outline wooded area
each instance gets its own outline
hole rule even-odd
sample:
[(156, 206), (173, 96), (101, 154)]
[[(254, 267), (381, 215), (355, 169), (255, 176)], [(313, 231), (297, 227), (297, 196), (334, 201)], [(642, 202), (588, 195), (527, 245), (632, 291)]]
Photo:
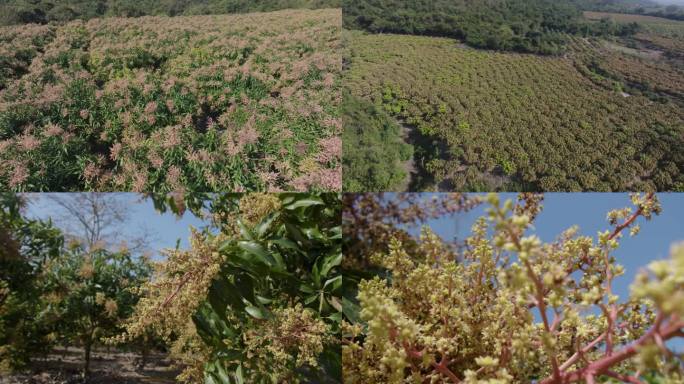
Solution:
[(88, 19), (107, 16), (128, 17), (135, 17), (147, 15), (166, 15), (170, 16), (185, 15), (216, 14), (237, 13), (267, 11), (295, 8), (335, 8), (340, 6), (340, 0), (0, 0), (0, 25), (4, 25), (24, 23), (37, 23), (60, 22), (77, 19)]
[[(611, 9), (600, 1), (508, 0), (471, 1), (461, 0), (418, 0), (414, 1), (396, 0), (358, 0), (343, 3), (345, 28), (360, 29), (375, 33), (394, 33), (450, 37), (460, 39), (472, 47), (510, 51), (548, 54), (558, 54), (565, 51), (568, 41), (567, 34), (581, 36), (627, 36), (638, 32), (638, 25), (634, 23), (629, 24), (619, 23), (604, 20), (600, 23), (592, 23), (582, 17), (581, 11)], [(680, 7), (669, 8), (670, 13), (660, 12), (660, 16), (679, 15)], [(627, 10), (626, 6), (619, 9)]]

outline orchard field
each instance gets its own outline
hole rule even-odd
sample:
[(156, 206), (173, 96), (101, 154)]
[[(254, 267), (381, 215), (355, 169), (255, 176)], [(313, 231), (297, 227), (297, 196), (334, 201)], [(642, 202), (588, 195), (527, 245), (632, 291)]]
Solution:
[(419, 171), (413, 175), (412, 190), (542, 190), (546, 191), (675, 190), (684, 188), (684, 118), (682, 92), (682, 66), (675, 61), (678, 51), (661, 49), (655, 58), (643, 55), (643, 46), (627, 47), (621, 39), (570, 37), (569, 51), (559, 57), (477, 50), (448, 38), (350, 32), (346, 39), (348, 44), (346, 83), (352, 96), (372, 103), (411, 133), (408, 140), (414, 147), (414, 158)]
[(181, 17), (108, 18), (47, 25), (34, 24), (0, 28), (0, 163), (0, 188), (19, 191), (123, 190), (165, 192), (171, 191), (258, 190), (340, 190), (341, 184), (340, 60), (341, 11), (337, 9), (289, 10), (267, 13)]

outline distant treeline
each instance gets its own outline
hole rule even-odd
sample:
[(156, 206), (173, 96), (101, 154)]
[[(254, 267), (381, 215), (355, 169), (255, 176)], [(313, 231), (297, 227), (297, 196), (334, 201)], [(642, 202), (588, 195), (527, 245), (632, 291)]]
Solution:
[(609, 12), (637, 14), (659, 17), (677, 20), (684, 20), (684, 7), (676, 5), (664, 5), (648, 0), (572, 0), (580, 9), (588, 11)]
[(588, 36), (595, 35), (629, 35), (635, 33), (639, 27), (635, 24), (619, 24), (605, 20), (598, 23), (586, 21), (581, 14), (582, 8), (572, 1), (541, 0), (343, 0), (345, 27), (352, 29), (361, 29), (376, 33), (393, 33), (455, 37), (474, 47), (490, 49), (547, 54), (557, 54), (564, 51), (568, 34)]
[(109, 16), (134, 17), (149, 15), (167, 15), (171, 16), (182, 15), (214, 14), (237, 13), (267, 11), (292, 8), (329, 8), (340, 7), (340, 0), (0, 0), (0, 25), (9, 25), (13, 24), (61, 22), (77, 19), (85, 19)]

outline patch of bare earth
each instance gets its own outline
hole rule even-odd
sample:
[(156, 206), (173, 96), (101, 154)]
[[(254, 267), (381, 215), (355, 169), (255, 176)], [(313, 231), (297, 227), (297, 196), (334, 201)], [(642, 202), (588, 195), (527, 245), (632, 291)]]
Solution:
[(90, 375), (86, 378), (82, 377), (83, 361), (83, 350), (78, 348), (64, 348), (55, 351), (44, 358), (34, 360), (28, 371), (5, 377), (0, 377), (0, 384), (103, 384), (107, 383), (122, 384), (168, 384), (176, 382), (175, 378), (179, 372), (173, 368), (171, 362), (166, 355), (159, 353), (150, 353), (143, 367), (140, 354), (113, 350), (109, 351), (103, 349), (92, 352)]

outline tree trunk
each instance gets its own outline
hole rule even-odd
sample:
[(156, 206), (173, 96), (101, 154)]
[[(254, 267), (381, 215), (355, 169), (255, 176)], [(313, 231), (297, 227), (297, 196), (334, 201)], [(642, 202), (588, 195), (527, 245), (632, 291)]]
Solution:
[(84, 377), (88, 378), (90, 371), (89, 373), (90, 368), (91, 350), (92, 344), (90, 340), (87, 340), (85, 344), (85, 360), (84, 373)]
[(148, 343), (148, 339), (147, 335), (143, 335), (142, 345), (141, 368), (142, 371), (147, 363), (147, 362), (149, 351)]

